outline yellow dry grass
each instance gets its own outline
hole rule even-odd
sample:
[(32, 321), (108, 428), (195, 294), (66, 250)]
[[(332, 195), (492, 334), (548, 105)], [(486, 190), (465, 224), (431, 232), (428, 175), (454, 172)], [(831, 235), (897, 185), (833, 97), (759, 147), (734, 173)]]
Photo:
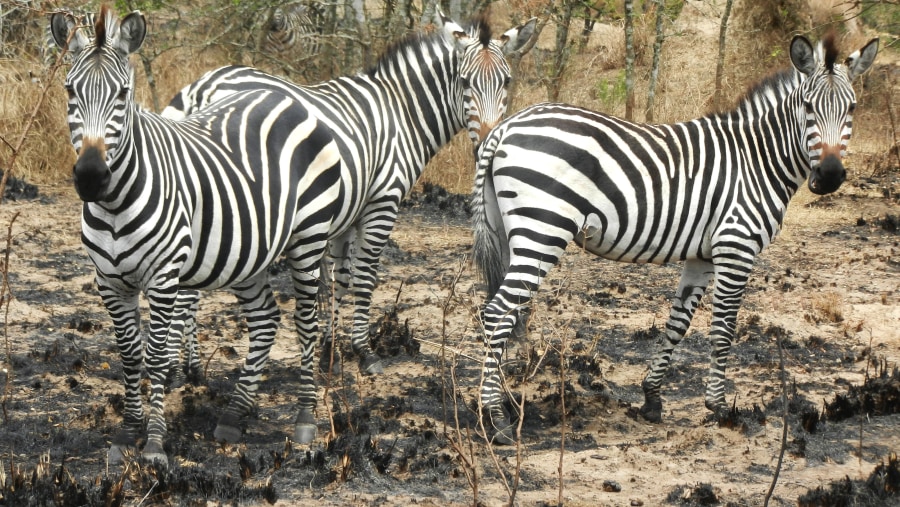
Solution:
[[(670, 36), (664, 44), (654, 117), (661, 123), (692, 119), (711, 111), (720, 8), (709, 3), (686, 3), (679, 17), (665, 27)], [(624, 75), (624, 43), (621, 22), (599, 23), (583, 51), (574, 50), (581, 35), (581, 20), (574, 20), (570, 32), (573, 45), (559, 100), (619, 116), (624, 115), (624, 97), (621, 92)], [(20, 154), (13, 174), (36, 184), (67, 181), (73, 160), (65, 118), (65, 101), (61, 72), (55, 81)], [(857, 86), (860, 104), (854, 123), (851, 164), (854, 173), (868, 175), (878, 170), (868, 164), (896, 165), (884, 156), (892, 144), (894, 135), (887, 111), (893, 97), (900, 96), (897, 80), (891, 73), (877, 70), (867, 75), (865, 86)], [(747, 87), (775, 69), (789, 64), (785, 53), (790, 37), (767, 37), (735, 20), (730, 27), (723, 95), (734, 103)], [(0, 61), (0, 137), (11, 143), (21, 135), (25, 117), (34, 109), (40, 96), (40, 85), (42, 70), (37, 62)], [(220, 51), (185, 46), (162, 53), (152, 64), (161, 108), (179, 89), (212, 68), (232, 62)], [(470, 192), (474, 165), (471, 142), (462, 132), (430, 162), (420, 181), (434, 183), (458, 193)], [(518, 84), (510, 113), (548, 98), (541, 80), (550, 58), (556, 27), (551, 23), (545, 28), (539, 43), (523, 60), (517, 76)], [(635, 120), (644, 120), (654, 22), (649, 16), (637, 18), (635, 39), (638, 45)], [(845, 53), (861, 46), (869, 37), (859, 26), (845, 30), (841, 42)], [(138, 81), (137, 100), (150, 109), (154, 103), (140, 61), (134, 60)], [(493, 8), (495, 30), (505, 29), (513, 23), (502, 1)], [(821, 0), (813, 3), (815, 19), (828, 19), (834, 8)]]

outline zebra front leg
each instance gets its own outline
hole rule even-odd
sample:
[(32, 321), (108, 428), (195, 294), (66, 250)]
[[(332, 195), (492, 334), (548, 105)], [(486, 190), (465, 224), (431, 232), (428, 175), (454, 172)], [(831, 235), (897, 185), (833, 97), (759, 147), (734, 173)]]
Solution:
[(249, 350), (229, 404), (219, 419), (213, 436), (217, 441), (238, 442), (242, 437), (241, 419), (251, 411), (255, 403), (255, 399), (263, 369), (268, 359), (276, 334), (280, 317), (280, 313), (264, 271), (246, 284), (232, 288), (242, 306), (242, 312), (247, 324), (249, 333)]
[(113, 322), (117, 345), (122, 363), (124, 391), (124, 407), (122, 428), (113, 436), (108, 455), (109, 462), (115, 464), (123, 462), (126, 450), (134, 450), (143, 430), (144, 414), (140, 391), (141, 371), (143, 364), (143, 345), (140, 333), (140, 318), (138, 310), (138, 293), (135, 289), (124, 292), (117, 291), (98, 277), (97, 282), (102, 300)]
[(698, 304), (708, 285), (713, 273), (713, 263), (701, 260), (687, 260), (684, 265), (678, 289), (671, 308), (669, 318), (666, 323), (665, 334), (657, 352), (651, 362), (649, 371), (642, 383), (645, 401), (639, 412), (645, 420), (656, 423), (661, 422), (662, 404), (660, 391), (662, 380), (670, 365), (671, 355), (686, 333)]
[(294, 434), (294, 441), (298, 443), (308, 443), (315, 439), (317, 432), (315, 415), (316, 397), (316, 388), (313, 370), (314, 366), (314, 353), (315, 343), (318, 336), (318, 320), (316, 302), (316, 295), (318, 282), (312, 274), (295, 271), (292, 275), (292, 280), (296, 299), (293, 318), (298, 337), (298, 342), (300, 347), (301, 361), (299, 372), (300, 385), (298, 397), (298, 413), (295, 419)]
[(754, 252), (749, 252), (749, 260), (741, 255), (748, 252), (732, 252), (723, 257), (726, 262), (716, 262), (713, 294), (712, 317), (709, 335), (710, 347), (710, 365), (705, 398), (705, 405), (718, 420), (727, 415), (730, 410), (725, 399), (725, 378), (726, 365), (735, 332), (737, 317), (752, 266)]
[(172, 323), (178, 293), (177, 274), (169, 274), (145, 291), (149, 305), (150, 323), (146, 351), (145, 363), (150, 382), (150, 408), (148, 420), (148, 437), (142, 453), (143, 458), (151, 462), (156, 462), (165, 467), (169, 466), (163, 444), (167, 429), (164, 412), (165, 389), (171, 364), (168, 348), (169, 329)]

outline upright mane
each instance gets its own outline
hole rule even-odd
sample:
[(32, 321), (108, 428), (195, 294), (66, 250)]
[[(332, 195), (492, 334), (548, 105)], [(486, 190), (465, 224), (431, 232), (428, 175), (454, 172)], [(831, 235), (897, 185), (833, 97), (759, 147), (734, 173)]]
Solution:
[(836, 36), (834, 31), (829, 31), (823, 38), (821, 41), (824, 49), (824, 59), (825, 67), (829, 74), (834, 74), (834, 67), (838, 54), (838, 50), (836, 42)]
[[(401, 61), (401, 56), (410, 52), (421, 54), (424, 48), (437, 44), (447, 44), (442, 40), (444, 36), (441, 30), (429, 32), (414, 32), (409, 34), (388, 46), (375, 64), (366, 69), (364, 73), (371, 77), (398, 64), (407, 65)], [(489, 44), (492, 36), (486, 13), (481, 13), (462, 27), (471, 36), (478, 36), (481, 44), (485, 47)]]
[(107, 28), (107, 23), (113, 23), (115, 18), (113, 14), (109, 9), (108, 5), (104, 3), (101, 7), (98, 15), (95, 21), (94, 31), (95, 33), (95, 45), (97, 49), (103, 48), (107, 40), (106, 32)]
[(755, 84), (750, 86), (738, 103), (737, 110), (757, 113), (770, 109), (788, 96), (801, 83), (802, 75), (791, 66), (774, 72), (763, 78)]

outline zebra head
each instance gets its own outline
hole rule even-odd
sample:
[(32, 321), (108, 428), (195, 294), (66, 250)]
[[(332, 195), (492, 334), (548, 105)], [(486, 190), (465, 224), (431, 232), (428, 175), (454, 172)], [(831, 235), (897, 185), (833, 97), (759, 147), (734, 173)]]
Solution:
[(96, 20), (93, 41), (79, 29), (76, 19), (70, 14), (62, 12), (53, 14), (50, 21), (53, 38), (60, 47), (68, 50), (73, 55), (73, 62), (64, 83), (68, 96), (68, 120), (72, 142), (78, 157), (73, 170), (75, 187), (80, 198), (86, 202), (95, 202), (106, 198), (112, 177), (111, 162), (118, 159), (131, 128), (131, 108), (133, 104), (134, 72), (127, 56), (139, 49), (146, 33), (145, 19), (137, 10), (120, 21), (112, 11), (103, 5)]
[(801, 127), (804, 132), (811, 171), (808, 180), (808, 188), (815, 194), (823, 195), (836, 191), (846, 178), (846, 171), (841, 160), (846, 154), (852, 128), (852, 115), (856, 105), (856, 97), (851, 83), (853, 79), (865, 72), (873, 62), (878, 50), (878, 39), (872, 39), (864, 47), (850, 55), (843, 64), (836, 63), (837, 51), (834, 34), (825, 36), (814, 51), (812, 44), (803, 36), (795, 36), (790, 45), (790, 57), (795, 68), (805, 76), (798, 90), (801, 111), (798, 117), (802, 119)]
[(536, 22), (536, 17), (523, 24), (508, 30), (498, 39), (491, 39), (491, 31), (484, 16), (478, 17), (467, 31), (455, 22), (438, 11), (436, 16), (438, 25), (449, 39), (453, 41), (459, 60), (457, 71), (462, 91), (464, 118), (470, 139), (477, 145), (501, 119), (506, 111), (508, 98), (507, 94), (511, 76), (510, 68), (505, 56), (521, 49), (533, 35)]

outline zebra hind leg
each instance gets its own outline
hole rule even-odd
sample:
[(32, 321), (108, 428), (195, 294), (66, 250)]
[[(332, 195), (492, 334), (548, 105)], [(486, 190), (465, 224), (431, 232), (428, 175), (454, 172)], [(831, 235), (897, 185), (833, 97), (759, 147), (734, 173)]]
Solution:
[(488, 430), (492, 433), (489, 437), (491, 442), (500, 445), (511, 445), (515, 443), (515, 429), (506, 410), (503, 406), (504, 392), (501, 365), (502, 355), (509, 337), (518, 329), (520, 310), (506, 310), (493, 300), (485, 309), (484, 315), (485, 323), (485, 343), (487, 350), (484, 362), (481, 395), (482, 404), (488, 423)]
[(319, 293), (319, 306), (323, 320), (323, 327), (321, 345), (319, 353), (319, 372), (326, 375), (339, 376), (342, 371), (341, 357), (334, 343), (336, 336), (335, 327), (338, 322), (340, 305), (349, 288), (351, 276), (351, 263), (350, 252), (355, 231), (351, 228), (341, 236), (330, 241), (328, 245), (329, 254), (322, 260), (321, 278), (324, 282)]
[(713, 274), (712, 264), (706, 261), (690, 260), (685, 262), (677, 293), (672, 305), (663, 340), (651, 363), (649, 371), (642, 383), (645, 401), (639, 412), (644, 419), (650, 422), (659, 423), (662, 419), (662, 401), (660, 391), (663, 378), (670, 365), (672, 353), (687, 331), (697, 306)]
[(240, 440), (242, 435), (241, 419), (251, 411), (255, 404), (255, 395), (258, 389), (263, 369), (268, 359), (276, 334), (280, 317), (280, 312), (265, 273), (249, 281), (249, 283), (233, 289), (242, 307), (249, 333), (249, 349), (239, 378), (229, 404), (219, 419), (213, 436), (216, 440), (232, 443)]
[[(197, 346), (196, 325), (196, 315), (199, 299), (199, 292), (192, 290), (183, 290), (178, 293), (175, 312), (168, 334), (167, 343), (170, 359), (170, 367), (166, 384), (168, 390), (180, 388), (189, 381), (196, 386), (199, 382), (199, 361), (196, 355)], [(184, 360), (182, 364), (182, 355)]]

